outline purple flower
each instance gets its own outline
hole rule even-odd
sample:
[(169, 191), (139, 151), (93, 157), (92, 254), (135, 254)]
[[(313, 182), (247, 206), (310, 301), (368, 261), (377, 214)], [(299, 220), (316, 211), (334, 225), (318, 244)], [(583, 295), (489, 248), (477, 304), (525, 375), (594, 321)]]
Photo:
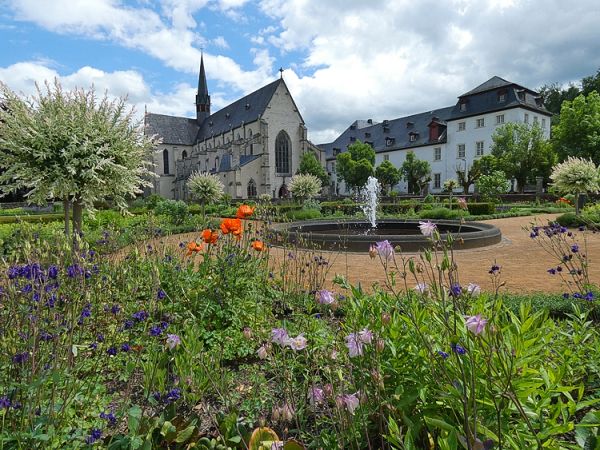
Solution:
[(58, 267), (53, 265), (48, 268), (48, 277), (51, 279), (56, 279), (58, 276)]
[(152, 336), (159, 336), (163, 331), (163, 329), (159, 326), (152, 326), (149, 331), (149, 335)]
[(123, 343), (121, 346), (121, 352), (125, 352), (125, 353), (129, 352), (131, 348), (129, 344), (130, 343)]
[(29, 358), (29, 353), (26, 351), (21, 353), (16, 353), (12, 358), (12, 362), (16, 364), (22, 364), (28, 360)]
[(102, 419), (103, 419), (108, 421), (110, 426), (114, 426), (116, 423), (116, 418), (114, 414), (115, 413), (109, 412), (110, 413), (102, 412), (101, 412), (99, 417)]
[(570, 297), (569, 293), (563, 293), (562, 296), (564, 299), (568, 299)]
[(102, 435), (102, 431), (99, 429), (94, 428), (90, 431), (90, 435), (86, 438), (86, 443), (88, 444), (92, 444), (99, 440), (100, 439)]
[(133, 321), (128, 319), (124, 323), (123, 328), (126, 330), (133, 328), (134, 324), (134, 322)]
[(116, 304), (113, 304), (111, 308), (111, 313), (115, 315), (119, 313), (121, 309), (120, 305)]
[(476, 335), (481, 334), (485, 329), (485, 327), (488, 321), (479, 314), (468, 317), (466, 319), (466, 325), (469, 330)]
[(11, 402), (9, 398), (7, 396), (3, 396), (1, 397), (0, 398), (0, 410), (3, 409), (7, 409), (11, 406)]
[(457, 203), (460, 209), (467, 210), (468, 208), (467, 201), (465, 197), (461, 197), (457, 198)]
[(449, 354), (443, 351), (437, 351), (437, 354), (444, 360), (448, 358), (449, 356)]
[(551, 275), (555, 275), (556, 273), (556, 269), (554, 268), (549, 268), (551, 269), (547, 269), (547, 272)]
[(571, 247), (571, 251), (574, 253), (577, 253), (579, 250), (579, 246), (577, 244), (573, 244)]
[(450, 288), (449, 294), (454, 297), (459, 297), (462, 293), (462, 287), (457, 283), (453, 283)]
[(387, 260), (388, 260), (393, 257), (394, 253), (394, 248), (388, 240), (383, 240), (385, 241), (380, 241), (375, 244), (375, 248), (378, 254), (382, 259)]
[(593, 292), (589, 291), (591, 292), (587, 292), (584, 298), (585, 300), (590, 301), (594, 300), (595, 297)]
[(373, 339), (373, 334), (369, 329), (365, 328), (359, 332), (358, 333), (358, 338), (362, 343), (367, 344), (371, 344), (371, 343)]
[(289, 338), (289, 336), (286, 330), (282, 328), (274, 328), (276, 329), (272, 329), (271, 335), (271, 339), (273, 343), (279, 344), (280, 346), (284, 347), (288, 344)]
[(455, 343), (451, 344), (451, 349), (456, 353), (460, 355), (464, 355), (466, 353), (466, 349), (460, 345)]
[(334, 294), (330, 291), (324, 289), (322, 290), (317, 291), (317, 299), (320, 304), (331, 304), (335, 302)]
[(317, 386), (312, 386), (309, 390), (308, 395), (309, 403), (314, 406), (316, 404), (322, 403), (324, 400), (324, 393), (323, 389)]
[(354, 411), (358, 408), (360, 402), (356, 393), (354, 394), (346, 394), (336, 397), (336, 404), (339, 406), (344, 406), (350, 414), (354, 415)]
[(167, 334), (166, 344), (169, 349), (172, 350), (181, 344), (181, 340), (179, 336), (175, 334)]
[(436, 224), (435, 224), (428, 220), (429, 221), (423, 222), (424, 221), (419, 221), (419, 228), (421, 232), (424, 236), (432, 236), (434, 232), (435, 232), (437, 228)]
[(165, 402), (168, 403), (173, 402), (177, 400), (181, 397), (181, 389), (179, 388), (173, 388), (165, 394)]
[(469, 284), (467, 287), (467, 293), (473, 297), (476, 297), (480, 295), (481, 289), (479, 285), (473, 283), (469, 283)]
[(346, 346), (348, 347), (349, 351), (349, 357), (363, 356), (363, 350), (364, 344), (357, 333), (352, 333), (345, 338), (346, 342)]
[(139, 322), (141, 322), (148, 318), (148, 313), (142, 310), (133, 314), (132, 317), (135, 320)]
[(297, 337), (288, 339), (287, 344), (292, 349), (296, 351), (299, 351), (304, 349), (307, 345), (307, 339), (302, 335), (304, 334), (299, 334)]
[(423, 294), (427, 293), (428, 289), (428, 285), (425, 283), (417, 283), (417, 284), (414, 288), (415, 291), (421, 294)]
[(165, 298), (167, 294), (166, 293), (163, 289), (159, 288), (157, 294), (157, 299), (160, 300), (164, 299)]
[(110, 347), (106, 350), (108, 351), (106, 351), (109, 356), (115, 356), (117, 353), (117, 349), (113, 346)]
[(495, 264), (493, 264), (490, 269), (488, 273), (494, 275), (498, 273), (500, 271), (501, 267), (499, 265)]

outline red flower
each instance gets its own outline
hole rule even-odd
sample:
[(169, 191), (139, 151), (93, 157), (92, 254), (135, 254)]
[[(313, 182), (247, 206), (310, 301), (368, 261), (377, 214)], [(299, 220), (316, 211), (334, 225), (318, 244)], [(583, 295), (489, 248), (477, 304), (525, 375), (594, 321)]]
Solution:
[(264, 250), (265, 249), (265, 245), (262, 241), (258, 240), (254, 240), (251, 245), (255, 249), (253, 250), (259, 251), (259, 252)]
[(209, 229), (206, 229), (202, 231), (201, 235), (204, 242), (208, 244), (214, 244), (217, 242), (218, 238), (218, 233), (217, 231), (213, 231)]
[(254, 207), (253, 209), (250, 205), (243, 204), (239, 206), (239, 207), (236, 214), (236, 217), (240, 219), (244, 219), (251, 216), (254, 212)]
[(231, 233), (235, 236), (239, 238), (241, 237), (242, 229), (242, 224), (239, 218), (234, 219), (226, 218), (221, 222), (220, 227), (221, 231), (225, 234)]
[(194, 241), (192, 241), (187, 244), (187, 256), (189, 256), (193, 254), (194, 252), (198, 252), (202, 250), (202, 245), (200, 244), (198, 244)]

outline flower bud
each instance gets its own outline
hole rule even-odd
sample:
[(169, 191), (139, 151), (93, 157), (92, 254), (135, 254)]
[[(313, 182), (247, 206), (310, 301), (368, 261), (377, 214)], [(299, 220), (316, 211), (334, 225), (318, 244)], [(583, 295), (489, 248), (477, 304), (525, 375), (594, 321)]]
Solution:
[(325, 384), (323, 388), (324, 395), (327, 397), (331, 397), (333, 394), (333, 388), (332, 384), (328, 383), (329, 384)]
[(257, 353), (258, 357), (262, 360), (266, 359), (268, 356), (268, 351), (265, 345), (262, 345), (257, 351)]
[(383, 339), (379, 338), (376, 340), (375, 347), (377, 352), (381, 353), (384, 349), (385, 345), (385, 341)]
[(251, 328), (247, 327), (244, 327), (243, 332), (244, 337), (249, 340), (252, 338), (252, 332)]
[(381, 321), (383, 325), (388, 325), (391, 319), (391, 317), (389, 313), (385, 312), (381, 314)]

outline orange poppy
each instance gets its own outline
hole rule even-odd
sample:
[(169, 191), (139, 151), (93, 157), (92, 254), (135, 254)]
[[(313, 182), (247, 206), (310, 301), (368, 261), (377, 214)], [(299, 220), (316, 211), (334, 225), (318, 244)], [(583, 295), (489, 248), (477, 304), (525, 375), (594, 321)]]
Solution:
[(239, 207), (236, 214), (236, 217), (240, 219), (244, 219), (251, 216), (254, 212), (254, 207), (253, 209), (250, 205), (243, 204), (239, 206)]
[(194, 241), (192, 241), (187, 244), (187, 256), (189, 256), (193, 254), (194, 252), (198, 252), (202, 250), (202, 245), (200, 244), (198, 244)]
[(221, 231), (225, 234), (231, 233), (235, 236), (239, 238), (242, 232), (242, 224), (239, 218), (232, 219), (230, 218), (226, 218), (221, 222), (220, 227)]
[(259, 252), (264, 250), (265, 249), (265, 245), (262, 241), (258, 240), (254, 240), (251, 245), (255, 249), (253, 250), (259, 251)]
[(218, 236), (218, 232), (210, 230), (211, 229), (205, 229), (204, 231), (203, 229), (201, 236), (205, 243), (210, 244), (214, 244), (217, 242)]

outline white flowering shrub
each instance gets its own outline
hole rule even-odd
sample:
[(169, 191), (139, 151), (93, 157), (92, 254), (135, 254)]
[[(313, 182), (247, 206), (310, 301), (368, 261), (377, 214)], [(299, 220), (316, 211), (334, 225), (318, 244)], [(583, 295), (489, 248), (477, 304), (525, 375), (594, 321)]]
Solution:
[(568, 159), (554, 166), (550, 177), (553, 182), (553, 186), (561, 193), (568, 194), (574, 194), (590, 192), (598, 192), (600, 189), (600, 182), (598, 168), (593, 161), (575, 157), (569, 157)]
[(301, 200), (307, 200), (316, 196), (320, 193), (322, 186), (321, 181), (316, 176), (308, 174), (299, 174), (293, 176), (290, 182), (289, 189), (293, 196)]
[(444, 191), (449, 192), (453, 192), (453, 190), (460, 186), (457, 180), (453, 179), (448, 179), (444, 181), (443, 186)]
[(189, 178), (187, 182), (187, 187), (190, 193), (190, 195), (202, 205), (218, 202), (224, 196), (224, 186), (223, 184), (217, 175), (198, 172), (194, 172)]

